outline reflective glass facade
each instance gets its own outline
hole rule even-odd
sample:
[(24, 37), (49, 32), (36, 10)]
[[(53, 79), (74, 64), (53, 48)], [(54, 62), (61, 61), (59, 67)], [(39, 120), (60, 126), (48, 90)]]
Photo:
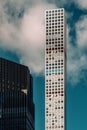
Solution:
[(22, 65), (6, 60), (2, 58), (0, 58), (0, 130), (34, 130), (34, 107), (32, 93), (33, 93), (32, 86), (32, 78), (28, 69), (26, 66)]

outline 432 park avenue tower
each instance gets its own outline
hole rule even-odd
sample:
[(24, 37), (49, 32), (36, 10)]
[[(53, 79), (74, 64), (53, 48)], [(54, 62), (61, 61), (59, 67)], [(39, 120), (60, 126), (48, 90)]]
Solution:
[(65, 15), (63, 7), (58, 9), (46, 10), (45, 13), (45, 18), (46, 34), (46, 38), (45, 55), (45, 130), (65, 130), (65, 74), (66, 66), (65, 68), (66, 56), (66, 49), (65, 44), (66, 40), (65, 35), (66, 37), (65, 30)]

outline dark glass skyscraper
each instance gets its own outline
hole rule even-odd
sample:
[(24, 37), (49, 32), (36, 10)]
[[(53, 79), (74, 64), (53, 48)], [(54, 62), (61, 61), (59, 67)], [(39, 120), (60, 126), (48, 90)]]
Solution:
[(34, 130), (34, 111), (33, 96), (32, 79), (32, 77), (28, 69), (28, 67), (6, 60), (2, 58), (0, 58), (0, 130)]

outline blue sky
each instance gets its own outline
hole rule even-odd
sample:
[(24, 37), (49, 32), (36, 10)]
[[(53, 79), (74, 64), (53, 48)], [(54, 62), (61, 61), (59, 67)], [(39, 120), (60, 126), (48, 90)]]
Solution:
[(31, 72), (33, 76), (34, 97), (35, 109), (36, 107), (35, 114), (36, 112), (35, 121), (35, 130), (43, 130), (45, 129), (44, 122), (44, 94), (45, 90), (44, 71), (44, 59), (45, 55), (44, 51), (45, 45), (45, 20), (44, 13), (45, 9), (54, 8), (64, 7), (65, 8), (66, 16), (66, 30), (67, 34), (66, 38), (67, 44), (67, 66), (66, 87), (67, 96), (66, 105), (66, 122), (67, 130), (87, 130), (87, 1), (77, 0), (78, 1), (73, 0), (69, 1), (70, 0), (63, 0), (59, 1), (53, 0), (36, 0), (38, 1), (32, 0), (18, 0), (20, 1), (14, 0), (5, 0), (7, 1), (0, 0), (0, 57), (3, 57), (16, 62), (27, 65), (30, 69)]

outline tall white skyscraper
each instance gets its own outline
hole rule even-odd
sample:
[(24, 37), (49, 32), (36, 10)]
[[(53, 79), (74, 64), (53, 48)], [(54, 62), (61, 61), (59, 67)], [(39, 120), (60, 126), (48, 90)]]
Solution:
[(60, 9), (46, 10), (45, 14), (46, 24), (46, 39), (45, 56), (45, 130), (65, 130), (65, 61), (66, 63), (65, 57), (66, 49), (65, 45), (66, 41), (65, 35), (65, 16), (64, 9), (62, 8), (58, 8)]

